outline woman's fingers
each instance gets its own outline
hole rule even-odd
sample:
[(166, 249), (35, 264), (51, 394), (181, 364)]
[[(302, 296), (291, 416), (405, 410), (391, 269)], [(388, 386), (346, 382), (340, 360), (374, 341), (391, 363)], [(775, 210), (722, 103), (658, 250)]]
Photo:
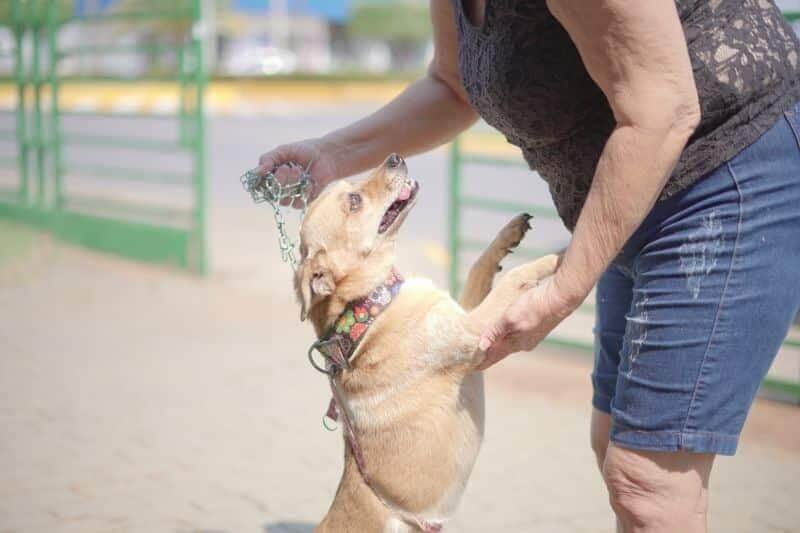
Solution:
[(510, 328), (511, 324), (504, 315), (487, 330), (481, 336), (478, 347), (480, 351), (484, 352), (484, 358), (478, 366), (478, 370), (484, 370), (509, 354), (508, 340), (511, 332)]
[(304, 164), (303, 157), (293, 145), (282, 145), (266, 153), (262, 154), (259, 158), (259, 163), (256, 172), (262, 176), (275, 171), (276, 175), (284, 169), (288, 169), (292, 167), (291, 163)]
[(508, 332), (510, 324), (504, 315), (482, 334), (478, 346), (481, 351), (486, 352), (496, 343), (500, 341)]
[(272, 171), (279, 165), (283, 157), (282, 155), (283, 149), (281, 146), (271, 151), (263, 154), (259, 158), (258, 166), (255, 171), (259, 176), (263, 176)]
[[(269, 153), (263, 154), (259, 159), (259, 167), (254, 171), (260, 176), (264, 176), (271, 172), (279, 184), (283, 185), (296, 183), (300, 178), (304, 172), (304, 168), (290, 159), (282, 156), (282, 149), (279, 148)], [(285, 198), (281, 200), (280, 205), (285, 206), (291, 205), (297, 208), (302, 208), (302, 201), (292, 198)]]
[(554, 287), (551, 282), (547, 281), (527, 291), (510, 304), (501, 318), (481, 335), (478, 346), (485, 356), (478, 368), (484, 369), (513, 353), (532, 350), (574, 309), (553, 293)]
[(478, 349), (485, 353), (485, 357), (478, 367), (479, 370), (483, 370), (510, 355), (517, 352), (529, 350), (536, 346), (540, 340), (539, 324), (528, 317), (515, 315), (513, 305), (499, 320), (483, 333), (479, 341)]
[(483, 359), (477, 367), (477, 370), (481, 371), (485, 370), (497, 362), (505, 356), (500, 355), (505, 351), (504, 342), (501, 340), (491, 346), (485, 353)]
[(511, 354), (521, 351), (519, 335), (515, 334), (509, 334), (496, 341), (489, 347), (483, 360), (478, 367), (478, 370), (484, 370), (488, 368)]
[(531, 340), (529, 332), (517, 332), (513, 333), (509, 333), (493, 343), (486, 352), (484, 358), (478, 366), (477, 370), (484, 370), (510, 355), (519, 352), (531, 350), (539, 342)]

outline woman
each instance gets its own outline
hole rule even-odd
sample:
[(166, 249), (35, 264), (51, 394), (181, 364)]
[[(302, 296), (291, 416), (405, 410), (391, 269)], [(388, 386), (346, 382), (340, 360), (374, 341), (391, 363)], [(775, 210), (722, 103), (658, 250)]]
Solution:
[(573, 235), (558, 271), (550, 281), (526, 292), (481, 339), (487, 367), (514, 352), (533, 348), (597, 286), (596, 343), (591, 441), (621, 527), (625, 531), (704, 531), (708, 480), (715, 454), (733, 455), (746, 414), (800, 303), (800, 185), (798, 40), (771, 0), (532, 1), (506, 0), (431, 0), (436, 53), (426, 76), (370, 117), (320, 138), (282, 146), (260, 157), (263, 172), (287, 161), (314, 162), (312, 175), (319, 186), (377, 165), (387, 153), (417, 154), (448, 141), (481, 116), (521, 149), (528, 163), (547, 180), (560, 216)]

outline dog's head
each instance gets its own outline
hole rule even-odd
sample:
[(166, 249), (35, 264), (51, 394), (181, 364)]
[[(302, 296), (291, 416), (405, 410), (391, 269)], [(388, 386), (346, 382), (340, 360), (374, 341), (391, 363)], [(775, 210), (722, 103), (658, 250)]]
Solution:
[(406, 164), (400, 156), (393, 154), (365, 180), (356, 184), (341, 180), (327, 189), (309, 206), (300, 230), (300, 264), (295, 275), (295, 288), (302, 308), (301, 319), (313, 313), (323, 317), (333, 300), (342, 304), (365, 295), (385, 279), (394, 262), (394, 244), (396, 233), (416, 201), (419, 185), (409, 177)]

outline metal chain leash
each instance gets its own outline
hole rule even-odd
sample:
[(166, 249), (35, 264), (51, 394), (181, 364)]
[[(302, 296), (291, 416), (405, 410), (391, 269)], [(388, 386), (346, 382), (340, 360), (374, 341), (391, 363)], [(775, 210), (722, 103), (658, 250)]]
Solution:
[(269, 203), (273, 210), (274, 217), (278, 231), (279, 246), (282, 260), (290, 265), (293, 270), (297, 270), (298, 260), (295, 252), (298, 242), (290, 238), (286, 229), (286, 223), (281, 204), (285, 199), (291, 205), (298, 199), (301, 203), (301, 217), (305, 214), (313, 185), (313, 181), (310, 175), (311, 162), (305, 170), (298, 163), (290, 162), (283, 165), (293, 169), (300, 168), (300, 177), (296, 182), (292, 183), (281, 184), (275, 176), (276, 169), (262, 176), (257, 174), (255, 170), (250, 170), (240, 177), (240, 181), (255, 203)]

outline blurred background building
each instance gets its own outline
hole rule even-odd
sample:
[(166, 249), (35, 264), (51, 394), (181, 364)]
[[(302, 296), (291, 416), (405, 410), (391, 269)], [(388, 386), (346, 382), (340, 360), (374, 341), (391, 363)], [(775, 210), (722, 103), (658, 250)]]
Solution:
[[(183, 20), (151, 22), (127, 22), (105, 27), (88, 35), (77, 26), (63, 29), (60, 38), (65, 45), (81, 46), (104, 45), (110, 41), (130, 45), (181, 42), (189, 31), (203, 31), (207, 37), (206, 69), (212, 76), (237, 77), (304, 75), (388, 75), (402, 77), (419, 72), (430, 58), (432, 47), (426, 0), (203, 0), (206, 21), (204, 28), (188, 28)], [(154, 76), (174, 70), (177, 60), (173, 55), (154, 52), (148, 56), (126, 53), (70, 59), (61, 65), (61, 74), (124, 77)], [(157, 6), (152, 0), (60, 0), (63, 17), (120, 12)], [(13, 47), (13, 37), (8, 23), (11, 17), (11, 2), (0, 2), (0, 76), (12, 73), (13, 63), (8, 53)], [(800, 10), (800, 0), (781, 0), (777, 2), (783, 10)], [(174, 6), (185, 4), (189, 0), (175, 0)]]
[[(205, 23), (203, 28), (188, 28), (184, 20), (164, 20), (148, 23), (125, 21), (88, 34), (78, 25), (63, 28), (60, 39), (64, 46), (85, 47), (106, 45), (110, 42), (134, 46), (144, 44), (174, 44), (184, 39), (188, 31), (204, 31), (207, 38), (206, 71), (217, 76), (271, 76), (297, 74), (384, 74), (401, 75), (419, 71), (432, 51), (426, 0), (204, 0)], [(99, 76), (128, 77), (156, 76), (174, 69), (177, 59), (171, 54), (158, 54), (156, 46), (149, 56), (129, 53), (109, 54), (66, 61), (60, 66), (62, 75), (78, 74)], [(61, 0), (60, 14), (77, 16), (120, 13), (155, 7), (151, 0)], [(9, 1), (0, 6), (0, 52), (13, 48), (13, 36), (7, 24), (12, 15)], [(10, 74), (14, 65), (7, 57), (0, 65), (0, 74)], [(180, 6), (186, 0), (177, 0), (173, 5)]]

